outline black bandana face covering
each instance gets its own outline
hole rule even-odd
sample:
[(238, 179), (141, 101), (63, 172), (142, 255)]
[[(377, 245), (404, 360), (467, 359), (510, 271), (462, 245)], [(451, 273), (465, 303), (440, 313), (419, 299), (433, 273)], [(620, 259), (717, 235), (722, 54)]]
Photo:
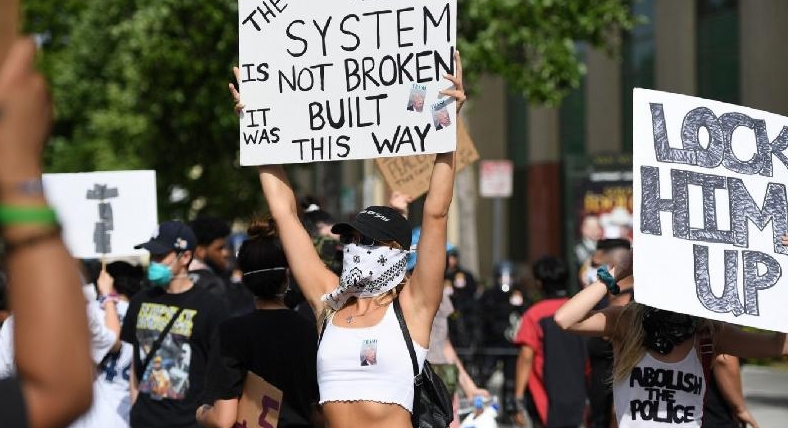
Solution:
[(677, 345), (692, 337), (695, 334), (697, 325), (697, 318), (689, 315), (676, 313), (670, 311), (649, 307), (645, 307), (642, 324), (645, 334), (643, 341), (643, 345), (647, 348), (657, 352), (662, 355), (666, 355)]

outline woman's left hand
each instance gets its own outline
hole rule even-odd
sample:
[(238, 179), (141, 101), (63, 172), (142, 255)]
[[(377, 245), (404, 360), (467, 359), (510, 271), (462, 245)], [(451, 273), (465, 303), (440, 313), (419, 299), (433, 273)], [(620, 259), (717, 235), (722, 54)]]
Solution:
[(784, 235), (783, 235), (781, 239), (781, 242), (783, 246), (788, 246), (788, 234)]
[(443, 76), (454, 84), (454, 88), (450, 88), (440, 91), (440, 94), (453, 97), (456, 99), (456, 111), (458, 113), (466, 100), (466, 96), (464, 90), (462, 75), (462, 65), (459, 51), (455, 51), (454, 57), (456, 65), (456, 75), (446, 74)]

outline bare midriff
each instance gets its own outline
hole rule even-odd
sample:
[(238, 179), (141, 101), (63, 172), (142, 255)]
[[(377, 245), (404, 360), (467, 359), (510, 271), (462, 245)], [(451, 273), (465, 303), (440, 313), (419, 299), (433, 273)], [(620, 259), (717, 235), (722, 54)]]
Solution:
[(326, 422), (326, 428), (374, 428), (378, 427), (385, 428), (412, 428), (411, 415), (406, 409), (396, 404), (387, 404), (369, 401), (355, 401), (349, 402), (339, 401), (337, 402), (327, 402), (323, 404), (323, 411)]

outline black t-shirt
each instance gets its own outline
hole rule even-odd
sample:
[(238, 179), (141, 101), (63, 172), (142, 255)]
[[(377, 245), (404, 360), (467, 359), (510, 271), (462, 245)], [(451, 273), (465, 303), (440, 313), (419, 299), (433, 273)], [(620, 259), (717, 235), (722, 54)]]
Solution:
[(318, 396), (316, 365), (317, 343), (317, 332), (314, 324), (310, 323), (297, 313), (288, 309), (258, 310), (251, 314), (226, 320), (221, 325), (219, 334), (220, 356), (212, 354), (209, 367), (204, 402), (212, 404), (214, 399), (233, 399), (241, 396), (246, 372), (250, 370), (283, 392), (283, 405), (280, 411), (279, 427), (310, 426), (311, 404), (317, 402)]
[[(130, 421), (132, 427), (198, 427), (194, 416), (203, 391), (208, 355), (219, 326), (226, 317), (226, 307), (205, 290), (195, 287), (178, 294), (170, 294), (161, 288), (155, 287), (140, 292), (131, 300), (121, 331), (121, 339), (134, 345), (134, 370), (138, 383), (139, 394), (131, 410)], [(143, 373), (142, 365), (151, 347), (179, 308), (183, 309)]]
[(21, 386), (17, 378), (0, 379), (0, 419), (3, 427), (12, 428), (28, 428), (28, 423), (26, 412), (27, 410), (21, 389)]
[(723, 396), (712, 370), (712, 379), (707, 380), (707, 388), (704, 406), (702, 427), (717, 428), (737, 428), (741, 427), (741, 423), (735, 418), (732, 409)]
[(197, 287), (203, 288), (207, 290), (218, 299), (224, 302), (230, 317), (238, 316), (248, 314), (254, 310), (254, 297), (250, 291), (241, 283), (235, 283), (226, 278), (220, 276), (208, 269), (200, 269), (189, 272), (190, 277)]

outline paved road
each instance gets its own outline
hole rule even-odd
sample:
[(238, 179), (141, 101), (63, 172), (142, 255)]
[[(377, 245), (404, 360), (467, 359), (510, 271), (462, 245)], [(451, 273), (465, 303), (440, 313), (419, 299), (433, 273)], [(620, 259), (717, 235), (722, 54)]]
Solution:
[(743, 366), (742, 371), (742, 380), (745, 399), (750, 410), (761, 428), (777, 428), (788, 427), (788, 370), (782, 370), (751, 366)]

